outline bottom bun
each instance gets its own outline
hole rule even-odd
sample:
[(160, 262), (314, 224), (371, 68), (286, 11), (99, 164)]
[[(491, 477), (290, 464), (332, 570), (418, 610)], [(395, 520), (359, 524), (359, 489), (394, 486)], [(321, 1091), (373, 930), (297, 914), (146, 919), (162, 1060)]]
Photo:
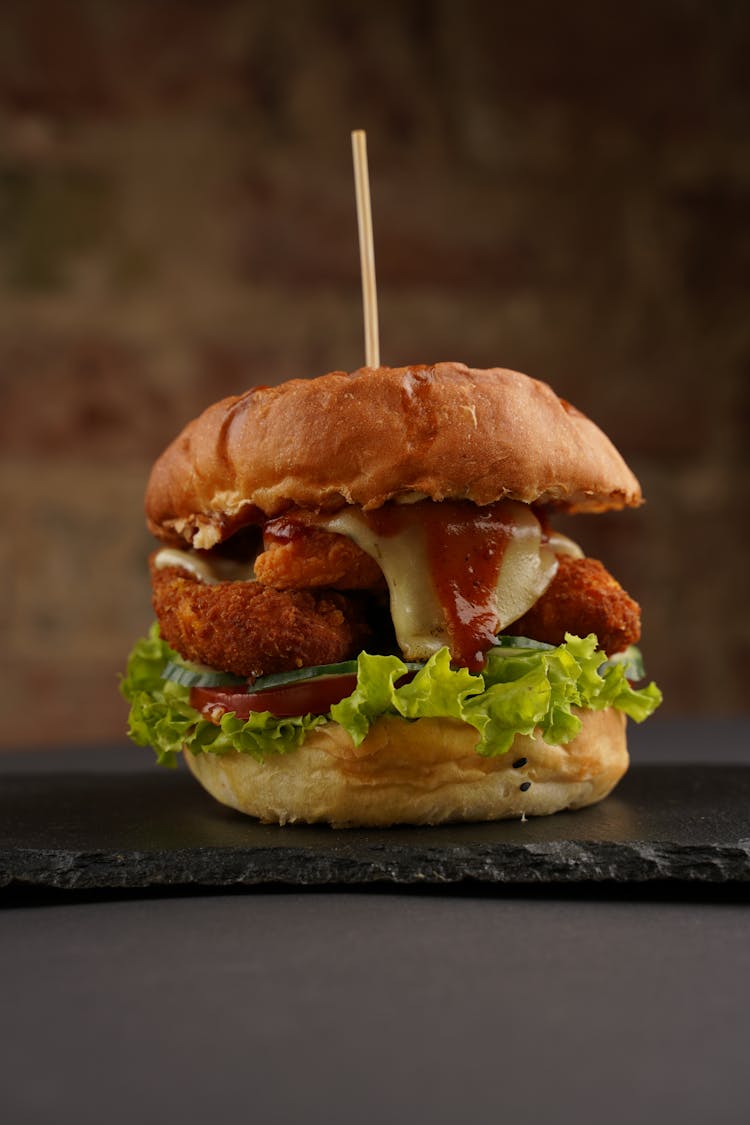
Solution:
[(433, 824), (461, 821), (480, 821), (542, 815), (589, 805), (606, 797), (628, 768), (624, 713), (610, 709), (578, 713), (584, 726), (574, 740), (562, 746), (550, 746), (539, 737), (517, 736), (510, 751), (497, 757), (480, 757), (474, 750), (478, 736), (475, 728), (455, 720), (426, 718), (410, 722), (388, 715), (374, 723), (362, 745), (355, 748), (349, 735), (334, 722), (313, 729), (299, 749), (259, 760), (245, 753), (184, 755), (192, 772), (210, 794), (220, 802), (266, 823), (327, 822), (335, 827), (382, 827), (398, 824)]

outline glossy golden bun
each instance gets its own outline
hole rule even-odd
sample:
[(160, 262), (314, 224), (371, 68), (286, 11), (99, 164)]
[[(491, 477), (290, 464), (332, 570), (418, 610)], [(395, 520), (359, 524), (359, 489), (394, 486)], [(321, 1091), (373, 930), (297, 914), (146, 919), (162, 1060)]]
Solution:
[(298, 750), (258, 760), (247, 754), (184, 753), (191, 771), (211, 795), (225, 805), (269, 823), (326, 822), (335, 827), (383, 827), (396, 824), (434, 824), (462, 821), (481, 821), (550, 814), (568, 808), (577, 809), (605, 798), (628, 768), (624, 713), (610, 709), (580, 712), (583, 726), (577, 737), (565, 746), (550, 746), (540, 739), (518, 735), (510, 751), (499, 757), (481, 757), (474, 752), (478, 732), (472, 727), (452, 719), (422, 719), (410, 723), (397, 717), (383, 717), (374, 724), (362, 745), (355, 749), (348, 734), (333, 721), (312, 731)]
[(506, 369), (475, 370), (454, 362), (431, 366), (364, 368), (351, 374), (340, 372), (251, 391), (215, 404), (187, 426), (154, 465), (147, 492), (146, 511), (150, 530), (165, 541), (183, 540), (199, 548), (211, 548), (253, 513), (273, 517), (291, 506), (331, 510), (350, 504), (372, 509), (398, 498), (466, 499), (482, 505), (506, 498), (554, 505), (568, 511), (602, 511), (640, 504), (640, 485), (610, 441), (594, 423), (555, 394), (547, 384)]

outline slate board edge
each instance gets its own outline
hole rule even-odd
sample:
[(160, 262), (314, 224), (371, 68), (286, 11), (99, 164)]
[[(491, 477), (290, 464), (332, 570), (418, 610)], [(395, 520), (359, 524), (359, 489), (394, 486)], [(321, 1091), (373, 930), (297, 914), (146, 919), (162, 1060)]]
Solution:
[(568, 884), (612, 881), (623, 884), (668, 881), (708, 883), (750, 883), (750, 838), (731, 845), (686, 846), (660, 842), (559, 842), (529, 845), (484, 845), (446, 850), (382, 844), (317, 852), (307, 849), (221, 848), (178, 849), (165, 852), (80, 852), (61, 849), (14, 849), (0, 852), (0, 889), (27, 886), (60, 890), (135, 889), (200, 886), (209, 887), (259, 886), (273, 883), (292, 886), (357, 885), (379, 882), (399, 884), (450, 884), (468, 881), (503, 884)]

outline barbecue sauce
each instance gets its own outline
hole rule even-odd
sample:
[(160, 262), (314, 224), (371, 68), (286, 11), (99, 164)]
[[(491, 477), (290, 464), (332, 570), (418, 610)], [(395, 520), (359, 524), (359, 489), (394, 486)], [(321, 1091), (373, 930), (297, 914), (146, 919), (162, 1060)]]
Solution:
[(364, 513), (369, 526), (381, 537), (394, 536), (417, 520), (421, 523), (425, 540), (429, 572), (437, 597), (444, 612), (453, 662), (474, 672), (481, 670), (486, 652), (493, 644), (499, 625), (496, 607), (496, 588), (505, 552), (513, 531), (502, 502), (480, 508), (468, 502), (453, 501), (425, 502), (406, 506), (395, 505)]

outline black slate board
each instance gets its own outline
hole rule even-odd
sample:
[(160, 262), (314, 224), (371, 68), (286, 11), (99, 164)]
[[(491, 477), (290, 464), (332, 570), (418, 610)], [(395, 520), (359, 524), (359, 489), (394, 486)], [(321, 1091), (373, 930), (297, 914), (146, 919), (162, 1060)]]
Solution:
[(85, 769), (28, 768), (0, 769), (0, 888), (30, 887), (81, 890), (202, 886), (365, 884), (383, 881), (406, 884), (449, 884), (468, 880), (512, 884), (569, 884), (610, 881), (628, 884), (670, 880), (698, 883), (750, 882), (750, 766), (634, 765), (613, 795), (597, 806), (551, 817), (489, 824), (377, 830), (337, 830), (308, 826), (269, 827), (222, 807), (207, 796), (185, 771), (90, 765), (98, 756), (78, 756)]

